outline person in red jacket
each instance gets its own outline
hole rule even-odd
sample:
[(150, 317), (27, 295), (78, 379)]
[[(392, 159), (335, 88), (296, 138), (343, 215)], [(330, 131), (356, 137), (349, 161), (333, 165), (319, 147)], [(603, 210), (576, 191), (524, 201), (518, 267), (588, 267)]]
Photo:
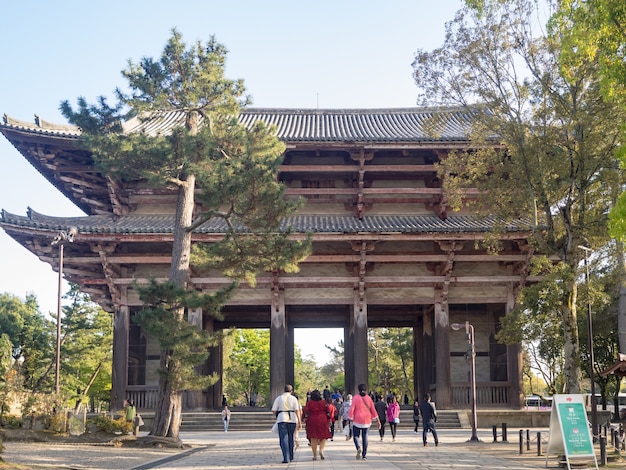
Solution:
[(327, 439), (331, 438), (330, 427), (330, 419), (329, 408), (327, 402), (323, 400), (320, 391), (316, 389), (312, 391), (310, 399), (303, 409), (303, 414), (306, 426), (306, 433), (307, 437), (310, 441), (313, 455), (313, 460), (317, 460), (318, 452), (321, 459), (325, 460), (324, 450)]
[(335, 423), (338, 417), (338, 412), (337, 408), (334, 404), (332, 398), (330, 398), (326, 399), (329, 411), (330, 423), (330, 432), (331, 436), (329, 440), (334, 441), (335, 427)]
[(376, 420), (379, 429), (381, 424), (372, 399), (367, 394), (367, 388), (365, 384), (359, 384), (358, 387), (359, 394), (353, 398), (351, 407), (348, 414), (348, 418), (352, 422), (353, 436), (354, 443), (357, 451), (356, 456), (357, 460), (361, 459), (366, 460), (367, 449), (368, 445), (368, 431), (373, 420)]

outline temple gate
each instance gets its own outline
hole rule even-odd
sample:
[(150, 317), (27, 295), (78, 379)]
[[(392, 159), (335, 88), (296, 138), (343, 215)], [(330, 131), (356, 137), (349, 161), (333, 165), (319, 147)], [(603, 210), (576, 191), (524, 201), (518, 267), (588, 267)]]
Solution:
[[(458, 110), (398, 109), (376, 110), (312, 110), (246, 109), (239, 118), (246, 126), (260, 120), (277, 127), (278, 136), (288, 145), (278, 178), (288, 186), (286, 197), (304, 197), (307, 205), (284, 223), (291, 226), (296, 238), (312, 233), (313, 249), (298, 273), (261, 273), (254, 288), (243, 283), (223, 310), (224, 320), (216, 321), (199, 311), (189, 313), (193, 323), (212, 332), (226, 327), (270, 328), (270, 393), (277, 396), (286, 382), (293, 382), (294, 328), (313, 326), (344, 328), (346, 390), (353, 391), (358, 383), (367, 382), (367, 328), (406, 326), (414, 330), (414, 388), (417, 393), (431, 392), (441, 409), (467, 405), (469, 382), (463, 356), (467, 347), (462, 335), (451, 336), (450, 323), (472, 322), (476, 331), (478, 400), (481, 406), (520, 408), (522, 391), (521, 347), (500, 345), (495, 340), (500, 318), (514, 305), (515, 292), (525, 283), (534, 281), (527, 275), (531, 252), (525, 223), (510, 225), (499, 235), (503, 250), (494, 256), (479, 244), (500, 221), (488, 216), (450, 209), (436, 165), (451, 151), (468, 149), (471, 117)], [(56, 270), (60, 267), (51, 242), (60, 230), (77, 227), (75, 241), (65, 247), (64, 273), (67, 280), (77, 284), (114, 317), (114, 345), (112, 407), (120, 407), (124, 398), (132, 396), (141, 408), (150, 408), (156, 396), (159, 347), (130, 318), (141, 306), (133, 283), (167, 276), (173, 236), (174, 193), (137, 182), (115, 181), (95, 168), (91, 155), (74, 147), (81, 131), (73, 127), (42, 122), (28, 123), (6, 117), (0, 131), (32, 165), (86, 213), (85, 217), (49, 217), (30, 210), (25, 217), (2, 211), (0, 226), (14, 239)], [(219, 408), (222, 393), (220, 382), (206, 391), (186, 395), (186, 409)], [(203, 290), (217, 289), (230, 282), (217, 271), (203, 277), (191, 277), (190, 285)], [(209, 222), (195, 229), (192, 242), (212, 243), (224, 234)], [(204, 371), (221, 373), (222, 350), (214, 347)], [(439, 128), (434, 136), (429, 133), (435, 113)], [(156, 130), (167, 133), (167, 120)]]

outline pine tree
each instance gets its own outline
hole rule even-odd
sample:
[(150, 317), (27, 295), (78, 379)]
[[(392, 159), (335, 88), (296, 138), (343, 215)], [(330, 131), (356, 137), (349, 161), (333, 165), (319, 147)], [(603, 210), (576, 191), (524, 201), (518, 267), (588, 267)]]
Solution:
[[(253, 283), (256, 272), (263, 269), (296, 270), (298, 261), (308, 254), (309, 242), (290, 242), (289, 232), (279, 230), (281, 220), (297, 208), (297, 203), (284, 201), (282, 185), (277, 182), (277, 173), (285, 146), (275, 137), (272, 129), (259, 122), (253, 129), (244, 128), (238, 121), (239, 112), (249, 103), (242, 80), (229, 80), (223, 75), (227, 50), (212, 37), (205, 45), (199, 42), (187, 48), (179, 33), (174, 29), (159, 60), (144, 58), (138, 63), (129, 62), (127, 69), (122, 72), (128, 83), (129, 93), (116, 89), (117, 104), (110, 106), (102, 96), (96, 105), (89, 105), (84, 98), (78, 98), (78, 109), (74, 110), (67, 101), (61, 104), (63, 114), (82, 129), (81, 143), (91, 152), (102, 170), (109, 176), (125, 180), (142, 179), (155, 186), (172, 188), (177, 194), (171, 266), (167, 284), (153, 284), (141, 292), (147, 307), (139, 316), (142, 325), (155, 334), (161, 343), (159, 394), (152, 435), (178, 438), (181, 419), (183, 390), (206, 385), (208, 380), (198, 380), (193, 371), (195, 365), (206, 357), (206, 348), (212, 341), (207, 335), (195, 331), (186, 321), (186, 309), (200, 308), (216, 315), (234, 288), (235, 284), (214, 295), (196, 294), (187, 288), (192, 256), (191, 231), (212, 217), (222, 218), (228, 227), (224, 242), (194, 249), (194, 269), (218, 268), (235, 281), (243, 279)], [(179, 123), (167, 135), (123, 131), (131, 123), (140, 126), (147, 120), (154, 122), (164, 118), (178, 115)]]

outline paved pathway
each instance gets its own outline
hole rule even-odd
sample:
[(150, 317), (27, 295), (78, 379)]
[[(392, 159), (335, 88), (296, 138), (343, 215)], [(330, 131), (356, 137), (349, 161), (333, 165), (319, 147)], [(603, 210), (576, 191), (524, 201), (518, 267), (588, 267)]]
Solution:
[[(354, 443), (341, 436), (327, 443), (324, 460), (313, 461), (311, 450), (305, 438), (300, 439), (301, 444), (295, 454), (295, 460), (289, 464), (283, 464), (277, 436), (269, 432), (193, 432), (180, 433), (183, 441), (192, 446), (189, 450), (120, 448), (104, 446), (63, 445), (5, 442), (5, 452), (1, 455), (6, 462), (19, 464), (40, 469), (104, 469), (108, 470), (179, 469), (271, 469), (275, 468), (307, 470), (317, 469), (332, 470), (365, 469), (413, 470), (419, 468), (432, 470), (503, 469), (523, 470), (545, 468), (545, 456), (537, 457), (535, 443), (534, 449), (523, 455), (519, 455), (519, 446), (516, 435), (507, 443), (492, 443), (491, 430), (479, 430), (480, 443), (468, 443), (470, 430), (440, 430), (440, 447), (422, 447), (420, 434), (415, 434), (409, 430), (399, 430), (396, 442), (387, 441), (380, 442), (376, 431), (372, 429), (367, 461), (356, 460)], [(557, 468), (559, 462), (555, 459), (550, 459), (548, 468)], [(547, 437), (547, 429), (542, 434)]]

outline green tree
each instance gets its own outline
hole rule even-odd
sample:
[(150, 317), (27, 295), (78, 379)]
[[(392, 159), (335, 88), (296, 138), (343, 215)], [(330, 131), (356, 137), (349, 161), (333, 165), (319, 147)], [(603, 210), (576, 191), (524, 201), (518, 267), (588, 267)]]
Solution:
[[(584, 278), (579, 299), (579, 305), (582, 310), (587, 310), (591, 317), (593, 337), (594, 362), (593, 367), (595, 382), (598, 386), (595, 391), (601, 395), (601, 403), (604, 410), (610, 398), (616, 400), (620, 389), (621, 378), (613, 373), (602, 378), (601, 373), (615, 363), (619, 350), (618, 318), (620, 290), (622, 274), (621, 264), (615, 261), (619, 258), (612, 253), (618, 249), (614, 243), (606, 247), (600, 254), (589, 260), (589, 284)], [(588, 334), (587, 315), (581, 316), (580, 322), (581, 340), (582, 366), (585, 371), (590, 370), (589, 338)], [(615, 415), (618, 420), (619, 405)]]
[(532, 377), (531, 371), (543, 379), (548, 394), (562, 393), (564, 388), (564, 345), (563, 324), (561, 317), (561, 305), (564, 293), (563, 291), (565, 283), (563, 278), (570, 275), (569, 269), (562, 264), (554, 266), (549, 260), (542, 258), (533, 264), (531, 274), (542, 276), (544, 281), (525, 288), (518, 297), (515, 308), (502, 319), (502, 328), (496, 338), (505, 343), (518, 343), (524, 346), (529, 369), (527, 376)]
[(375, 374), (370, 379), (371, 389), (385, 396), (390, 392), (396, 394), (401, 403), (404, 393), (413, 398), (414, 392), (412, 385), (413, 375), (412, 369), (413, 361), (408, 359), (412, 357), (412, 330), (408, 328), (380, 328), (378, 329), (370, 329), (368, 336), (370, 353), (369, 357), (370, 365), (370, 374)]
[[(560, 52), (565, 33), (550, 23), (545, 33), (536, 19), (542, 17), (537, 3), (531, 0), (487, 1), (472, 2), (480, 7), (465, 7), (447, 27), (446, 39), (442, 47), (431, 52), (417, 51), (414, 63), (415, 77), (422, 103), (454, 105), (466, 110), (473, 123), (471, 151), (454, 154), (443, 162), (440, 171), (451, 205), (456, 209), (471, 204), (482, 212), (497, 215), (502, 222), (501, 231), (508, 220), (526, 221), (533, 236), (531, 250), (538, 250), (562, 264), (556, 268), (562, 275), (561, 300), (557, 306), (562, 325), (564, 362), (564, 390), (569, 393), (579, 393), (581, 370), (578, 326), (576, 273), (584, 252), (577, 247), (583, 245), (597, 249), (609, 240), (606, 216), (623, 181), (622, 175), (616, 164), (615, 153), (620, 137), (620, 123), (624, 121), (624, 109), (602, 99), (598, 75), (598, 65), (593, 59), (574, 63), (566, 61)], [(465, 196), (468, 188), (478, 188), (471, 201)], [(434, 119), (432, 125), (433, 133), (443, 124)]]
[[(565, 45), (564, 53), (568, 61), (576, 63), (588, 60), (597, 60), (599, 67), (601, 89), (606, 100), (626, 108), (626, 71), (623, 60), (626, 46), (626, 3), (621, 0), (562, 0), (561, 7), (562, 15), (557, 16), (555, 21), (560, 29), (570, 31), (566, 37), (568, 41)], [(620, 351), (626, 351), (626, 259), (624, 245), (626, 238), (626, 193), (622, 193), (610, 213), (610, 233), (619, 241), (617, 255), (621, 271), (620, 282), (620, 298), (618, 315)], [(626, 161), (626, 148), (622, 145), (618, 152), (622, 167)], [(623, 134), (621, 142), (625, 142)]]
[[(12, 344), (8, 336), (9, 335), (4, 334), (0, 334), (0, 426), (4, 425), (4, 416), (7, 409), (10, 398), (11, 388), (11, 371), (15, 362), (12, 356)], [(0, 441), (0, 449), (1, 447), (1, 439)]]
[(270, 393), (269, 384), (270, 340), (269, 330), (245, 329), (238, 329), (233, 331), (233, 343), (232, 350), (229, 356), (230, 360), (226, 373), (225, 390), (229, 398), (230, 403), (250, 404), (250, 394), (255, 391), (267, 402)]
[[(179, 33), (174, 29), (159, 59), (143, 58), (138, 64), (130, 61), (123, 75), (127, 80), (129, 93), (116, 89), (117, 104), (109, 106), (105, 98), (100, 98), (97, 105), (90, 105), (81, 97), (76, 111), (66, 101), (60, 105), (63, 114), (82, 129), (81, 144), (92, 153), (98, 164), (108, 176), (128, 181), (144, 180), (153, 185), (171, 188), (177, 195), (169, 286), (160, 286), (154, 283), (141, 293), (148, 307), (138, 317), (144, 327), (157, 337), (161, 345), (159, 395), (152, 435), (178, 438), (181, 416), (183, 391), (208, 385), (194, 373), (195, 366), (206, 358), (202, 353), (211, 342), (210, 338), (186, 325), (186, 309), (201, 308), (215, 316), (235, 286), (216, 294), (197, 294), (187, 289), (191, 262), (191, 236), (194, 229), (212, 217), (219, 217), (226, 223), (227, 233), (222, 242), (198, 248), (194, 269), (218, 268), (227, 275), (253, 283), (257, 272), (265, 269), (296, 270), (298, 261), (308, 254), (308, 242), (296, 243), (289, 241), (289, 233), (279, 231), (280, 221), (298, 206), (283, 199), (283, 188), (276, 177), (285, 147), (264, 124), (259, 123), (252, 129), (245, 128), (237, 121), (240, 111), (248, 102), (242, 80), (229, 80), (223, 75), (227, 50), (214, 39), (187, 47)], [(178, 123), (167, 133), (150, 133), (143, 125), (147, 120), (155, 124), (166, 117), (178, 117)], [(171, 332), (176, 332), (177, 341), (172, 341)]]
[[(301, 403), (305, 404), (306, 398), (306, 394), (309, 390), (320, 389), (320, 384), (329, 383), (334, 383), (329, 377), (324, 375), (312, 356), (302, 357), (300, 350), (297, 347), (297, 353), (295, 359), (295, 390)], [(343, 388), (343, 376), (338, 387), (339, 388)]]
[(0, 331), (7, 335), (12, 345), (12, 355), (15, 360), (22, 359), (23, 363), (21, 369), (23, 374), (25, 387), (34, 392), (44, 392), (53, 390), (53, 379), (50, 374), (54, 363), (56, 326), (41, 313), (35, 296), (29, 294), (24, 301), (11, 294), (5, 293), (0, 295)]
[(572, 31), (567, 35), (568, 41), (565, 49), (569, 60), (581, 62), (589, 60), (597, 60), (600, 70), (600, 83), (605, 97), (610, 100), (617, 100), (626, 106), (626, 73), (623, 62), (626, 39), (626, 4), (621, 0), (560, 0), (560, 14), (555, 18), (559, 23), (560, 27)]
[(91, 301), (89, 295), (81, 293), (77, 285), (71, 285), (70, 290), (63, 298), (72, 300), (70, 305), (64, 307), (62, 325), (61, 354), (61, 383), (67, 397), (76, 396), (75, 410), (79, 410), (86, 398), (91, 397), (100, 401), (110, 393), (111, 383), (111, 370), (113, 331), (111, 315), (106, 312), (99, 306)]

